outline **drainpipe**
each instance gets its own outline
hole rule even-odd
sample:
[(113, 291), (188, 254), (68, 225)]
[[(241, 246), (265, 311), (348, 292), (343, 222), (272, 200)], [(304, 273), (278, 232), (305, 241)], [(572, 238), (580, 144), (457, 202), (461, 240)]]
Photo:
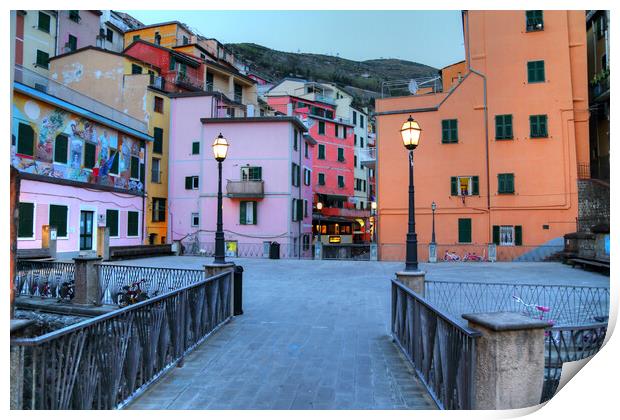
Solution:
[(59, 32), (60, 20), (60, 10), (57, 10), (56, 13), (57, 13), (56, 18), (56, 31), (54, 46), (54, 50), (55, 48), (54, 54), (55, 56), (58, 55)]
[[(298, 144), (299, 158), (300, 169), (299, 184), (299, 189), (298, 194), (300, 202), (303, 204), (302, 191), (304, 183), (302, 179), (302, 168), (303, 170), (302, 161), (302, 148), (301, 144), (306, 141), (303, 138), (303, 134), (300, 130), (298, 135), (299, 140)], [(304, 222), (304, 216), (299, 222), (298, 227), (298, 259), (301, 259), (301, 254), (302, 244), (301, 246), (302, 238), (301, 232), (302, 230), (302, 225)], [(303, 210), (301, 215), (304, 215)]]
[(488, 220), (489, 220), (488, 239), (487, 243), (490, 243), (492, 239), (491, 231), (492, 227), (491, 223), (490, 202), (490, 196), (491, 192), (490, 187), (490, 174), (489, 151), (489, 140), (488, 117), (487, 88), (487, 80), (485, 75), (472, 68), (471, 63), (471, 45), (469, 35), (469, 12), (467, 11), (465, 15), (466, 19), (467, 54), (467, 58), (468, 70), (474, 74), (482, 78), (483, 82), (483, 103), (484, 111), (485, 133), (485, 143), (486, 165), (487, 202)]

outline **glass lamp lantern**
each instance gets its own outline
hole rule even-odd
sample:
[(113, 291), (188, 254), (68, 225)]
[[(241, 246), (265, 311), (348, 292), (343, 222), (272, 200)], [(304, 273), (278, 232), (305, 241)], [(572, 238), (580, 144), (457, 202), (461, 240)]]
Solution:
[(408, 150), (412, 151), (417, 147), (421, 134), (422, 129), (420, 127), (419, 123), (412, 118), (410, 115), (407, 120), (402, 126), (401, 130), (400, 130), (404, 146)]
[(226, 158), (229, 145), (227, 140), (223, 136), (221, 132), (215, 140), (212, 146), (215, 159), (219, 162), (223, 162)]

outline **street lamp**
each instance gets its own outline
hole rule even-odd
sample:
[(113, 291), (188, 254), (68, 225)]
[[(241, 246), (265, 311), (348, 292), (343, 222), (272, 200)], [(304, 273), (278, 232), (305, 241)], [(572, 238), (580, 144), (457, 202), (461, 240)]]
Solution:
[(433, 201), (431, 205), (432, 213), (432, 236), (431, 241), (434, 245), (436, 241), (435, 238), (435, 217), (436, 203)]
[(410, 116), (402, 126), (400, 131), (404, 146), (409, 152), (409, 198), (408, 231), (406, 239), (406, 252), (405, 271), (418, 271), (417, 248), (417, 235), (415, 231), (415, 212), (414, 195), (413, 172), (413, 150), (417, 147), (422, 131), (417, 121)]
[(214, 264), (225, 264), (225, 251), (222, 215), (222, 162), (226, 159), (227, 151), (229, 146), (227, 140), (220, 134), (215, 140), (212, 146), (214, 156), (218, 163), (218, 186), (217, 217), (217, 221), (215, 237), (215, 249)]
[[(318, 242), (321, 242), (321, 221), (320, 217), (321, 217), (319, 214), (318, 223), (318, 228), (319, 232), (318, 233)], [(323, 203), (318, 201), (316, 207), (320, 213), (323, 207)]]

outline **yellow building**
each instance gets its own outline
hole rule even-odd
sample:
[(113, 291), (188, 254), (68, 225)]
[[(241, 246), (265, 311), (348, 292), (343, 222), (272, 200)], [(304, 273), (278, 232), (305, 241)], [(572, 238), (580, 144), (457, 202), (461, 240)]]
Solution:
[(50, 59), (50, 74), (53, 79), (71, 88), (118, 110), (120, 117), (125, 114), (142, 121), (147, 125), (149, 135), (154, 136), (154, 141), (148, 143), (145, 164), (146, 178), (145, 219), (142, 225), (145, 232), (145, 243), (166, 243), (167, 221), (168, 178), (167, 173), (168, 164), (169, 114), (169, 99), (166, 93), (154, 87), (154, 82), (160, 74), (159, 68), (134, 58), (118, 53), (93, 47), (87, 47), (65, 54)]
[(21, 11), (20, 15), (23, 15), (23, 67), (27, 69), (32, 70), (46, 77), (49, 75), (48, 68), (48, 60), (56, 54), (57, 14), (55, 10), (30, 10), (26, 11)]

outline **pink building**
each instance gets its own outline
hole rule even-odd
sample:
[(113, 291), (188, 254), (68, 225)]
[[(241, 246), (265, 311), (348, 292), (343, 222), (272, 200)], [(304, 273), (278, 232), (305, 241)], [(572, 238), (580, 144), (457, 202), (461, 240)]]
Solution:
[(44, 225), (57, 228), (57, 256), (63, 259), (98, 250), (99, 228), (109, 227), (110, 246), (138, 245), (144, 242), (145, 170), (146, 151), (145, 142), (154, 140), (149, 135), (145, 124), (66, 87), (23, 68), (13, 87), (11, 165), (19, 170), (21, 179), (19, 206), (18, 249), (35, 249), (43, 247)]
[(290, 117), (213, 118), (217, 109), (217, 93), (171, 93), (170, 162), (169, 192), (170, 214), (168, 236), (175, 240), (181, 240), (187, 253), (213, 252), (216, 223), (218, 170), (212, 151), (212, 143), (221, 132), (230, 144), (227, 157), (223, 164), (223, 221), (228, 255), (265, 256), (267, 242), (275, 241), (281, 244), (281, 257), (310, 257), (312, 253), (312, 163), (315, 141), (306, 134), (307, 129), (299, 119)]
[(99, 45), (98, 38), (100, 34), (100, 16), (103, 14), (98, 10), (58, 10), (58, 22), (57, 55), (71, 52), (83, 47)]

